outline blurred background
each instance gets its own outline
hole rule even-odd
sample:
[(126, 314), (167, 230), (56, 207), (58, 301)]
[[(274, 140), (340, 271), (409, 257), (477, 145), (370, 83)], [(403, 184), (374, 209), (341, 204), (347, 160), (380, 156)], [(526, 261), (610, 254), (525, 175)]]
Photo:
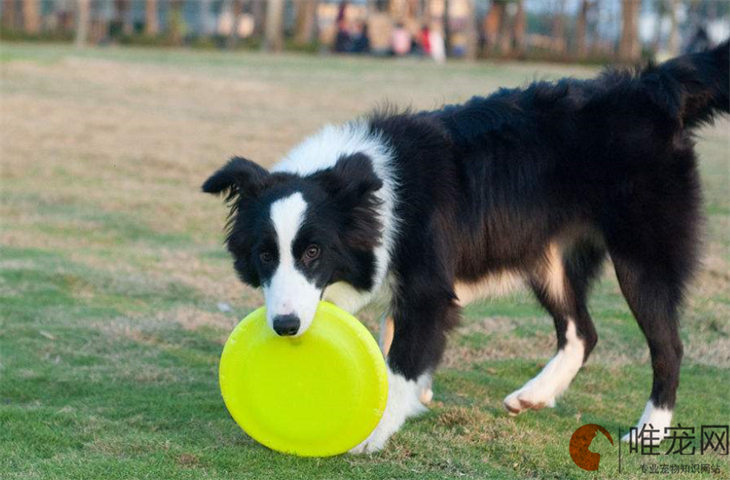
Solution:
[(291, 0), (2, 0), (0, 4), (1, 28), (0, 39), (9, 40), (75, 42), (77, 46), (117, 44), (222, 49), (261, 49), (271, 51), (291, 50), (387, 56), (419, 56), (441, 61), (448, 57), (475, 59), (494, 58), (580, 62), (634, 62), (643, 58), (665, 58), (682, 52), (699, 50), (730, 36), (730, 1), (724, 0)]

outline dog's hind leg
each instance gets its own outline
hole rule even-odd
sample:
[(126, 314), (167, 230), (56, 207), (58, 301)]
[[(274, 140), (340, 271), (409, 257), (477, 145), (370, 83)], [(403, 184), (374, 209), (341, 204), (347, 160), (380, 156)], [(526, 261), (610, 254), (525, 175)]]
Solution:
[(657, 443), (668, 433), (665, 429), (670, 426), (678, 388), (683, 348), (679, 333), (679, 311), (687, 284), (697, 269), (700, 226), (700, 188), (691, 143), (687, 139), (673, 138), (670, 145), (676, 149), (670, 157), (660, 158), (632, 178), (625, 197), (616, 197), (612, 207), (614, 211), (605, 216), (602, 227), (608, 251), (613, 261), (620, 288), (648, 344), (653, 372), (653, 382), (650, 397), (635, 430), (623, 440), (638, 436), (643, 442)]
[[(653, 373), (653, 384), (650, 397), (635, 430), (624, 436), (623, 441), (635, 440), (643, 438), (642, 442), (657, 444), (669, 433), (664, 430), (670, 426), (679, 382), (679, 375), (683, 349), (678, 330), (678, 306), (682, 295), (683, 283), (677, 276), (678, 270), (664, 265), (656, 265), (649, 266), (612, 254), (620, 286), (629, 306), (646, 338), (650, 350)], [(643, 430), (646, 425), (649, 430)]]
[(555, 399), (566, 390), (597, 342), (597, 337), (593, 323), (586, 306), (586, 298), (591, 281), (597, 273), (605, 255), (603, 249), (588, 240), (579, 242), (564, 251), (555, 243), (551, 244), (547, 250), (544, 259), (532, 275), (530, 283), (536, 297), (553, 318), (557, 335), (557, 353), (536, 377), (532, 379), (519, 389), (507, 396), (504, 401), (505, 408), (513, 415), (528, 409), (539, 409), (547, 406), (554, 407)]

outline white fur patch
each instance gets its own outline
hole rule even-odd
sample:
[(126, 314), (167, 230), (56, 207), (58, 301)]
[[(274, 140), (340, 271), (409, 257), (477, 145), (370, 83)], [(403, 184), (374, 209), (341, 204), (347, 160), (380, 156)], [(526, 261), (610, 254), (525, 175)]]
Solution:
[(270, 217), (276, 231), (279, 254), (279, 262), (273, 276), (263, 287), (267, 310), (267, 322), (272, 329), (275, 316), (293, 314), (300, 319), (300, 327), (296, 335), (304, 333), (311, 324), (320, 298), (320, 290), (303, 275), (295, 266), (295, 261), (292, 251), (292, 245), (306, 213), (307, 204), (301, 193), (297, 192), (272, 203), (270, 211)]
[[(407, 418), (423, 413), (427, 410), (420, 400), (422, 388), (428, 382), (421, 377), (416, 381), (408, 380), (401, 375), (393, 372), (388, 367), (388, 375), (389, 389), (387, 403), (383, 416), (375, 429), (366, 440), (349, 452), (354, 453), (365, 453), (374, 452), (382, 449), (387, 441), (405, 422)], [(430, 383), (430, 375), (427, 379)]]
[[(637, 425), (636, 430), (628, 433), (621, 440), (627, 442), (631, 441), (639, 446), (642, 441), (642, 437), (641, 432), (645, 425), (649, 428), (658, 432), (652, 434), (650, 438), (648, 435), (644, 441), (647, 444), (658, 444), (666, 435), (665, 429), (671, 426), (673, 411), (668, 409), (655, 407), (651, 399), (646, 405), (643, 413)], [(648, 439), (656, 437), (656, 439), (651, 441)]]
[(537, 409), (547, 406), (554, 407), (555, 399), (566, 390), (582, 365), (584, 356), (584, 344), (577, 335), (574, 322), (569, 318), (566, 331), (566, 343), (536, 377), (527, 382), (523, 387), (507, 396), (504, 401), (505, 406), (511, 414), (517, 414), (526, 409)]
[(511, 271), (500, 271), (500, 272), (489, 275), (476, 282), (469, 283), (463, 282), (458, 282), (453, 286), (458, 299), (458, 305), (463, 306), (478, 300), (492, 297), (505, 295), (517, 289), (523, 285), (523, 278), (519, 273)]
[(374, 172), (383, 181), (383, 187), (374, 193), (381, 202), (378, 212), (383, 228), (383, 242), (374, 251), (376, 262), (376, 269), (372, 290), (365, 292), (346, 289), (342, 286), (331, 285), (325, 293), (325, 298), (353, 313), (372, 301), (374, 296), (384, 286), (390, 260), (391, 253), (395, 243), (397, 222), (394, 212), (396, 184), (392, 163), (393, 155), (391, 148), (380, 135), (373, 134), (368, 123), (362, 119), (339, 126), (328, 125), (292, 149), (283, 160), (273, 167), (271, 171), (288, 172), (301, 175), (309, 175), (321, 170), (333, 167), (342, 156), (363, 153), (371, 159)]
[(328, 301), (353, 314), (358, 311), (369, 302), (370, 296), (359, 291), (349, 284), (345, 282), (336, 282), (326, 287), (322, 299)]

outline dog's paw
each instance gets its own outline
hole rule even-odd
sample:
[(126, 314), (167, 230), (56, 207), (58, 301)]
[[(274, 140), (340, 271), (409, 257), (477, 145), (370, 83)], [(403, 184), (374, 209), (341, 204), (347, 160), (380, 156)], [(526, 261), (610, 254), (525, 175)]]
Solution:
[(622, 437), (622, 441), (640, 445), (650, 445), (657, 446), (669, 434), (667, 429), (671, 426), (672, 410), (665, 408), (655, 406), (651, 400), (646, 405), (645, 409), (635, 428), (630, 430), (627, 434)]
[(422, 392), (422, 387), (426, 383), (407, 380), (402, 376), (389, 371), (389, 392), (386, 407), (382, 417), (376, 428), (362, 443), (350, 450), (353, 454), (372, 453), (381, 450), (392, 435), (400, 429), (407, 419), (427, 411), (427, 409), (420, 400)]
[(538, 410), (547, 407), (555, 407), (555, 395), (545, 389), (537, 388), (529, 384), (512, 393), (505, 398), (503, 403), (510, 415), (517, 415), (527, 410)]
[(379, 425), (371, 434), (368, 438), (348, 452), (352, 454), (365, 454), (379, 452), (384, 446), (387, 441), (394, 432), (387, 433), (383, 428), (382, 430)]

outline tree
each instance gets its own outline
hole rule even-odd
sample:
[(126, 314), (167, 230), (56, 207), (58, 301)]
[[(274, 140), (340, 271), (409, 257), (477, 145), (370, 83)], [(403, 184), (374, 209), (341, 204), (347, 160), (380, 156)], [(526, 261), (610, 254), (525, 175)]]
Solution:
[(85, 46), (88, 40), (88, 36), (90, 20), (90, 0), (77, 0), (76, 9), (76, 25), (75, 44), (76, 48), (81, 48)]
[(621, 61), (628, 62), (634, 62), (639, 59), (641, 53), (638, 35), (638, 20), (640, 4), (640, 0), (622, 0), (622, 10), (621, 14), (622, 18), (621, 35), (619, 45), (618, 56)]
[(284, 4), (284, 0), (269, 0), (267, 3), (265, 32), (263, 45), (263, 49), (269, 51), (282, 51), (284, 41), (283, 34), (283, 24)]
[(518, 55), (524, 55), (526, 48), (526, 13), (524, 7), (524, 0), (517, 0), (517, 9), (514, 20), (513, 34), (514, 46)]
[(185, 27), (184, 18), (182, 9), (183, 5), (183, 0), (168, 0), (167, 31), (171, 42), (175, 45), (180, 45), (183, 43), (183, 39)]
[(40, 29), (39, 3), (38, 0), (24, 0), (22, 4), (22, 9), (24, 32), (31, 34), (35, 34), (39, 33)]
[(296, 21), (296, 31), (294, 39), (296, 44), (301, 45), (306, 45), (311, 43), (314, 37), (315, 31), (317, 12), (319, 1), (317, 0), (300, 0), (298, 3)]
[(665, 0), (654, 0), (653, 5), (655, 12), (654, 11), (656, 20), (654, 26), (653, 38), (651, 44), (651, 49), (655, 52), (659, 51), (661, 47), (662, 25), (664, 18), (666, 15), (666, 5)]
[(156, 36), (159, 32), (157, 4), (157, 0), (146, 0), (145, 17), (145, 34), (152, 36)]
[(251, 10), (254, 21), (254, 29), (253, 33), (255, 36), (259, 36), (263, 33), (264, 29), (264, 25), (266, 20), (266, 2), (259, 0), (250, 0), (251, 4), (252, 2)]
[(448, 56), (451, 48), (451, 35), (450, 12), (450, 0), (444, 0), (443, 21), (443, 30), (444, 46), (447, 57)]
[(2, 26), (4, 30), (8, 30), (12, 31), (17, 28), (17, 17), (16, 0), (3, 0), (2, 5)]
[(466, 40), (465, 57), (471, 60), (476, 59), (477, 53), (477, 45), (478, 41), (477, 36), (476, 20), (474, 0), (467, 0), (467, 6), (468, 10), (465, 31)]
[(565, 55), (565, 0), (557, 0), (557, 4), (553, 18), (552, 29), (551, 35), (553, 40), (553, 44), (557, 52), (561, 55)]
[(668, 45), (668, 49), (669, 53), (673, 56), (679, 54), (679, 42), (678, 21), (677, 16), (678, 0), (670, 0), (669, 10), (670, 20), (670, 32)]
[(486, 39), (486, 48), (491, 51), (497, 51), (497, 46), (502, 45), (500, 39), (504, 29), (505, 20), (506, 16), (505, 12), (506, 8), (505, 2), (501, 0), (496, 0), (491, 3), (490, 8), (484, 20), (484, 32)]
[(588, 13), (591, 7), (591, 2), (588, 0), (581, 0), (580, 7), (576, 21), (575, 44), (574, 44), (576, 56), (582, 59), (586, 57), (587, 53), (586, 35), (587, 31), (587, 23)]
[(123, 34), (128, 36), (134, 33), (134, 28), (131, 19), (130, 11), (131, 5), (131, 0), (114, 0), (115, 8), (116, 12), (117, 20), (121, 26)]

